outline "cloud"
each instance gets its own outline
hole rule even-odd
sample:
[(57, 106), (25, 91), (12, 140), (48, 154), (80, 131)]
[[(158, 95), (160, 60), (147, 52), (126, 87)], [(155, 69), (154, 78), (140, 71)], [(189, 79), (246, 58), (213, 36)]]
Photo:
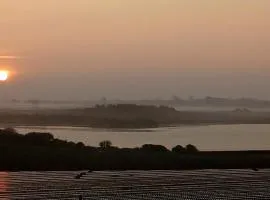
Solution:
[(0, 60), (9, 60), (20, 59), (21, 57), (20, 56), (8, 55), (0, 55)]

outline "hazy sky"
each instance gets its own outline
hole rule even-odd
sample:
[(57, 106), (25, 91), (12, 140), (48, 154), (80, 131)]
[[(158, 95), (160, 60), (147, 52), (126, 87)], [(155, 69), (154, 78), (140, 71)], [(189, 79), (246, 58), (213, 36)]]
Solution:
[(0, 88), (10, 98), (74, 99), (95, 99), (105, 96), (109, 98), (167, 98), (174, 94), (185, 97), (191, 95), (197, 96), (254, 97), (270, 99), (269, 89), (270, 85), (270, 0), (264, 0), (19, 0), (0, 0), (0, 68), (8, 69), (14, 71), (11, 80)]

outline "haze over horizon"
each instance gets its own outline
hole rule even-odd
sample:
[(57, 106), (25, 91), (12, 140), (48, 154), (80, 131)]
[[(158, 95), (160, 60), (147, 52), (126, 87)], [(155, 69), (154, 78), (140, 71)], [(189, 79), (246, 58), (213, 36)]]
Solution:
[(0, 17), (0, 69), (10, 70), (12, 73), (9, 81), (0, 85), (0, 92), (8, 98), (29, 98), (61, 100), (81, 100), (98, 99), (104, 96), (110, 99), (133, 99), (166, 98), (176, 95), (184, 98), (192, 95), (196, 97), (210, 96), (231, 97), (249, 97), (263, 99), (270, 99), (268, 91), (270, 87), (270, 25), (270, 0), (206, 0), (202, 1), (180, 0), (67, 0), (48, 0), (44, 1), (28, 0), (21, 1), (13, 0), (0, 0)]

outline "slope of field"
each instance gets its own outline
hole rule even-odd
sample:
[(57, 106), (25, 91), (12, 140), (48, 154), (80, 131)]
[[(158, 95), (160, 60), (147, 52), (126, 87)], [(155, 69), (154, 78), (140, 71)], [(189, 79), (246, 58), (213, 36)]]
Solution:
[(90, 200), (90, 199), (101, 200), (107, 199), (114, 200), (152, 200), (156, 199), (163, 200), (205, 200), (214, 199), (225, 200), (229, 199), (238, 200), (266, 200), (270, 199), (270, 169), (257, 171), (245, 170), (210, 170), (188, 171), (133, 171), (111, 172), (107, 171), (101, 172), (87, 172), (79, 179), (74, 178), (82, 171), (65, 171), (57, 172), (53, 171), (43, 172), (0, 172), (0, 199), (17, 199), (15, 200), (30, 199), (41, 200), (45, 199), (78, 200), (80, 195), (85, 199)]

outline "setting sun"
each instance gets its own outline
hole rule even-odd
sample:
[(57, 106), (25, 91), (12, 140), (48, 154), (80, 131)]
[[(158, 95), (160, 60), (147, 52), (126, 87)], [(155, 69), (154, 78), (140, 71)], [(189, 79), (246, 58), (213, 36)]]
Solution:
[(7, 80), (9, 76), (9, 72), (7, 71), (0, 71), (0, 81), (6, 81)]

